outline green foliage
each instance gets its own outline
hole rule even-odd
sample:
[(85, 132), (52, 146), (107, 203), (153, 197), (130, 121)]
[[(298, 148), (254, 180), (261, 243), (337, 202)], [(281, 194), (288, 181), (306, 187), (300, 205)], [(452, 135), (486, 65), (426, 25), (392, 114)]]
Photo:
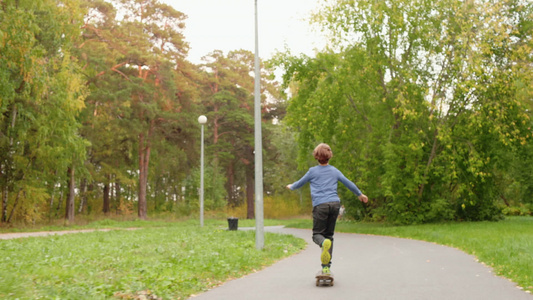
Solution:
[[(253, 129), (254, 125), (253, 114), (253, 79), (251, 75), (253, 71), (254, 59), (252, 53), (244, 50), (236, 51), (231, 51), (227, 54), (217, 50), (204, 58), (205, 62), (202, 66), (205, 85), (203, 104), (208, 121), (207, 128), (207, 152), (213, 163), (214, 168), (225, 170), (221, 175), (227, 178), (225, 186), (228, 205), (233, 206), (240, 205), (246, 202), (244, 195), (250, 187), (251, 178), (249, 174), (253, 174)], [(215, 178), (219, 182), (221, 179)]]
[[(176, 199), (182, 196), (180, 184), (191, 170), (189, 161), (198, 157), (193, 148), (197, 135), (192, 124), (196, 124), (194, 98), (198, 96), (197, 85), (193, 81), (198, 72), (185, 58), (188, 48), (183, 35), (185, 15), (160, 1), (152, 0), (139, 5), (134, 1), (88, 1), (83, 4), (86, 10), (83, 38), (79, 45), (77, 54), (84, 63), (84, 74), (91, 91), (84, 114), (84, 124), (83, 133), (93, 144), (90, 157), (91, 175), (88, 179), (93, 183), (121, 184), (136, 179), (137, 184), (123, 185), (125, 199), (131, 204), (136, 197), (139, 217), (145, 218), (149, 209), (160, 211), (166, 209), (171, 210)], [(138, 192), (135, 198), (132, 191)]]
[[(221, 173), (221, 169), (215, 169), (216, 165), (210, 164), (205, 166), (204, 173), (204, 208), (207, 210), (219, 210), (226, 206), (226, 191), (224, 186), (226, 179)], [(194, 168), (191, 173), (191, 174), (185, 181), (185, 198), (187, 202), (187, 206), (194, 209), (195, 211), (199, 211), (199, 200), (200, 178), (200, 168)]]
[(59, 6), (56, 1), (3, 1), (0, 11), (0, 32), (2, 36), (0, 43), (0, 141), (0, 165), (2, 200), (2, 222), (9, 221), (19, 218), (34, 222), (42, 217), (47, 210), (46, 203), (48, 199), (50, 186), (65, 186), (67, 169), (71, 166), (82, 166), (86, 153), (87, 141), (79, 136), (80, 123), (78, 117), (83, 108), (87, 91), (79, 71), (79, 67), (71, 52), (75, 40), (80, 34), (79, 27), (83, 17), (75, 1), (65, 1)]
[(531, 204), (520, 204), (517, 206), (507, 206), (502, 209), (503, 214), (507, 216), (529, 216), (533, 215), (533, 205)]
[(268, 195), (289, 196), (295, 193), (286, 190), (286, 185), (293, 182), (298, 178), (302, 176), (302, 171), (297, 170), (298, 146), (295, 139), (295, 134), (283, 123), (275, 125), (264, 124), (265, 132), (269, 134), (269, 141), (263, 144), (264, 152), (263, 170), (264, 186), (264, 192)]
[(95, 232), (42, 238), (31, 238), (0, 241), (0, 248), (3, 254), (0, 260), (0, 276), (4, 283), (0, 288), (0, 297), (5, 298), (33, 299), (38, 298), (83, 298), (99, 299), (117, 297), (134, 297), (146, 293), (167, 299), (181, 299), (215, 286), (231, 278), (238, 277), (270, 264), (279, 259), (301, 250), (305, 246), (305, 241), (286, 235), (276, 235), (267, 233), (265, 250), (255, 250), (254, 231), (230, 231), (218, 229), (214, 226), (199, 227), (190, 223), (168, 224), (164, 227), (139, 229), (134, 231)]
[[(188, 45), (183, 34), (186, 15), (159, 1), (71, 0), (67, 1), (39, 0), (35, 1), (3, 1), (0, 10), (0, 177), (2, 211), (1, 222), (39, 222), (47, 217), (51, 220), (62, 216), (63, 205), (66, 198), (67, 168), (76, 166), (76, 211), (92, 216), (101, 212), (128, 215), (137, 207), (139, 217), (145, 218), (149, 212), (179, 211), (187, 215), (196, 209), (197, 199), (192, 177), (198, 175), (200, 132), (196, 117), (201, 114), (209, 116), (206, 128), (206, 161), (213, 163), (215, 169), (207, 184), (206, 203), (208, 209), (221, 209), (226, 202), (235, 205), (243, 205), (246, 191), (247, 201), (253, 201), (253, 127), (252, 106), (254, 57), (250, 51), (238, 50), (225, 54), (217, 50), (207, 57), (204, 65), (194, 65), (186, 60)], [(264, 66), (262, 80), (264, 99), (265, 121), (282, 115), (276, 109), (280, 94), (271, 69)], [(265, 145), (270, 140), (267, 131)]]
[[(264, 205), (263, 212), (266, 219), (288, 219), (293, 218), (296, 216), (311, 216), (311, 206), (310, 199), (304, 199), (301, 197), (302, 193), (293, 193), (289, 195), (277, 196), (264, 196), (263, 201)], [(247, 217), (247, 205), (243, 205), (238, 207), (229, 207), (226, 211), (226, 215), (243, 219)]]
[(531, 120), (529, 111), (531, 88), (521, 83), (531, 80), (531, 56), (523, 56), (526, 48), (531, 53), (532, 38), (519, 33), (532, 31), (521, 26), (521, 21), (531, 15), (533, 7), (511, 1), (504, 3), (468, 3), (457, 1), (416, 2), (400, 0), (382, 2), (341, 0), (328, 4), (314, 16), (315, 22), (330, 35), (332, 47), (317, 54), (316, 58), (295, 57), (281, 53), (274, 62), (285, 68), (284, 83), (292, 92), (285, 121), (298, 135), (300, 169), (307, 169), (310, 150), (320, 142), (330, 143), (335, 157), (330, 161), (358, 185), (371, 199), (368, 206), (362, 207), (345, 194), (346, 202), (356, 218), (364, 217), (404, 224), (411, 224), (452, 220), (495, 220), (502, 217), (497, 205), (504, 185), (497, 180), (502, 177), (513, 182), (525, 182), (520, 187), (526, 192), (529, 167), (521, 167), (518, 172), (512, 168), (518, 154), (529, 161), (531, 157)]

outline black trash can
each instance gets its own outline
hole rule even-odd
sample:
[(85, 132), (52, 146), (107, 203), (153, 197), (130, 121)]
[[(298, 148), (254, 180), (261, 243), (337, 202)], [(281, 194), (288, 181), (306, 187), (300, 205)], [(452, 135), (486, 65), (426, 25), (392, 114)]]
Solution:
[(238, 218), (237, 218), (232, 217), (227, 219), (228, 221), (229, 230), (237, 230), (238, 228)]

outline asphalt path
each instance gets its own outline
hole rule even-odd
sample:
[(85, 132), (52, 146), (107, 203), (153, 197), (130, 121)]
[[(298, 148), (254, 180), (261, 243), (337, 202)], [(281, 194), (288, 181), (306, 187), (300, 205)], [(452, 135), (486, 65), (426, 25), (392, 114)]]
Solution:
[(311, 241), (311, 230), (293, 229), (278, 227), (266, 227), (267, 231), (294, 235), (305, 239), (308, 244), (305, 250), (260, 271), (240, 278), (229, 281), (220, 286), (201, 294), (192, 296), (191, 300), (225, 299), (232, 300), (244, 299), (248, 300), (299, 299), (372, 299), (417, 300), (415, 299), (450, 300), (464, 299), (469, 300), (533, 300), (533, 296), (523, 291), (507, 279), (494, 275), (489, 267), (477, 262), (476, 258), (454, 248), (421, 241), (380, 236), (336, 233), (335, 237), (332, 270), (335, 277), (334, 287), (317, 287), (314, 276), (320, 268), (320, 248)]

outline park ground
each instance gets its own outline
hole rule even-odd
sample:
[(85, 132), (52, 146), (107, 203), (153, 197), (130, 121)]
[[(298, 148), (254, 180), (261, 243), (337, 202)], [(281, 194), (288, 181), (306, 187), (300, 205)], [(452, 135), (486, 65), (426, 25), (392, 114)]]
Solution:
[[(1, 276), (6, 284), (0, 290), (0, 295), (17, 297), (24, 299), (39, 297), (62, 297), (76, 295), (96, 298), (138, 296), (148, 293), (166, 299), (183, 299), (213, 288), (229, 280), (262, 270), (261, 274), (284, 263), (285, 259), (271, 267), (264, 269), (285, 257), (300, 253), (290, 258), (305, 257), (308, 251), (317, 251), (314, 245), (306, 245), (303, 241), (309, 238), (309, 234), (305, 233), (294, 236), (267, 233), (265, 251), (256, 251), (254, 243), (254, 231), (229, 232), (225, 220), (207, 220), (204, 229), (194, 220), (182, 222), (152, 221), (140, 221), (118, 222), (111, 220), (101, 220), (76, 229), (118, 229), (139, 228), (135, 230), (117, 230), (68, 235), (28, 238), (0, 241), (0, 245), (5, 255), (0, 261), (2, 268)], [(486, 268), (493, 277), (503, 278), (522, 294), (528, 296), (533, 289), (532, 277), (533, 263), (532, 253), (533, 217), (513, 217), (500, 222), (458, 223), (405, 226), (395, 226), (344, 221), (338, 223), (338, 231), (360, 233), (355, 236), (357, 241), (355, 246), (343, 246), (343, 240), (337, 241), (335, 266), (338, 289), (349, 282), (342, 278), (350, 278), (358, 274), (362, 262), (355, 262), (354, 267), (343, 271), (339, 258), (348, 256), (342, 254), (343, 249), (348, 249), (356, 259), (363, 259), (369, 252), (376, 256), (375, 261), (383, 249), (396, 249), (398, 239), (388, 238), (394, 242), (388, 245), (374, 242), (369, 243), (379, 245), (378, 250), (358, 249), (364, 246), (361, 242), (377, 234), (429, 241), (448, 246), (443, 248), (464, 251), (470, 260)], [(304, 228), (310, 228), (310, 220), (266, 220), (266, 226), (279, 225)], [(303, 270), (299, 278), (307, 284), (315, 284)], [(240, 227), (254, 227), (253, 220), (240, 220)], [(427, 258), (426, 267), (433, 266), (437, 259)], [(391, 268), (398, 269), (391, 264), (378, 268), (384, 272)], [(313, 275), (316, 271), (314, 265), (310, 264)], [(146, 264), (147, 256), (153, 256), (150, 262)], [(318, 253), (310, 252), (311, 259)], [(16, 267), (17, 272), (7, 273)], [(56, 229), (73, 229), (61, 227)]]

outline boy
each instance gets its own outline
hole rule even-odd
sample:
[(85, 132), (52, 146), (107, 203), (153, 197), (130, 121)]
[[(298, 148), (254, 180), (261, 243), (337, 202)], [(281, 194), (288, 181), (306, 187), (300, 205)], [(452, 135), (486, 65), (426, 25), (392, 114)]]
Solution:
[(340, 171), (333, 166), (329, 165), (329, 161), (333, 155), (331, 149), (327, 144), (321, 143), (314, 149), (313, 154), (314, 158), (318, 160), (319, 166), (311, 167), (305, 175), (295, 183), (287, 185), (288, 189), (294, 190), (302, 187), (305, 183), (310, 182), (313, 211), (313, 241), (322, 248), (321, 256), (322, 270), (322, 274), (329, 274), (330, 270), (333, 247), (333, 236), (337, 218), (339, 214), (340, 206), (340, 199), (337, 193), (337, 182), (339, 181), (345, 185), (348, 189), (358, 196), (359, 200), (365, 203), (368, 203), (368, 197), (362, 193), (356, 185), (345, 177)]

